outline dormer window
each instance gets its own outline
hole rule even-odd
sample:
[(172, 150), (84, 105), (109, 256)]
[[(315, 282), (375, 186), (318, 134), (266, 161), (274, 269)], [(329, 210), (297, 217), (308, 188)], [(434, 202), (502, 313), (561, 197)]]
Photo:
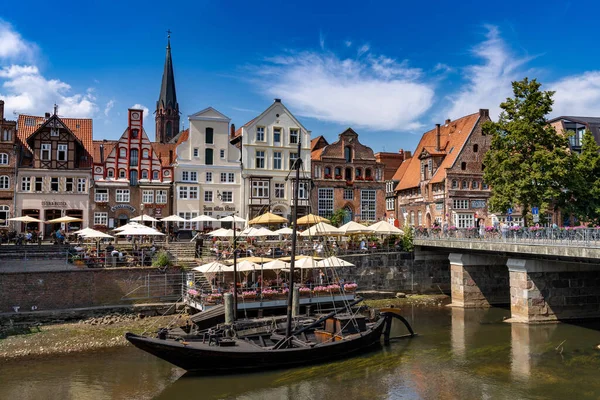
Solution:
[(108, 178), (112, 178), (114, 177), (114, 173), (113, 169), (108, 169), (107, 172), (107, 176)]
[(131, 138), (135, 139), (138, 138), (139, 132), (139, 130), (137, 129), (131, 129)]
[(348, 163), (352, 162), (352, 150), (350, 146), (346, 146), (344, 149), (344, 157), (346, 162)]
[(451, 187), (452, 189), (456, 189), (458, 188), (458, 184), (457, 180), (452, 180)]
[(127, 152), (126, 148), (123, 147), (119, 149), (119, 157), (122, 158), (126, 158), (127, 156)]
[(119, 170), (119, 178), (121, 179), (125, 179), (126, 177), (126, 171), (124, 169), (120, 169), (122, 170)]
[(143, 157), (144, 159), (148, 159), (149, 157), (149, 153), (148, 149), (144, 149), (143, 152)]
[(153, 173), (153, 180), (158, 180), (159, 178), (159, 172), (158, 170), (154, 170)]
[(467, 167), (467, 163), (465, 162), (461, 162), (461, 170), (466, 170)]
[(148, 178), (148, 170), (142, 170), (141, 177), (141, 179), (147, 180)]
[(51, 128), (51, 136), (59, 136), (59, 132), (58, 128)]

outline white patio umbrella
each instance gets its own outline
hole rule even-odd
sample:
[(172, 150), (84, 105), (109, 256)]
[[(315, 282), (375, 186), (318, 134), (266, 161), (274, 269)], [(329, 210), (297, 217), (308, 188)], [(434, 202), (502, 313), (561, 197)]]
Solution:
[(231, 216), (224, 217), (219, 219), (218, 221), (221, 222), (234, 222), (238, 224), (241, 223), (246, 223), (246, 220), (240, 217), (231, 215)]
[(138, 222), (130, 222), (120, 227), (115, 228), (114, 231), (121, 231), (126, 230), (132, 228), (141, 228), (145, 227), (145, 225), (137, 223)]
[(121, 231), (116, 234), (118, 236), (164, 236), (164, 234), (153, 228), (148, 227), (140, 228), (139, 228), (135, 227), (137, 228), (132, 228), (126, 229)]
[(397, 228), (386, 221), (381, 221), (374, 224), (369, 227), (373, 230), (372, 233), (382, 235), (399, 235), (404, 234), (404, 232), (398, 228)]
[(193, 268), (194, 271), (205, 273), (228, 272), (233, 271), (233, 267), (215, 261), (210, 263), (209, 263), (198, 266)]
[(91, 238), (103, 239), (105, 238), (110, 239), (114, 239), (114, 237), (103, 232), (94, 230), (92, 229), (93, 232), (88, 232), (84, 234), (79, 234), (86, 239)]
[(295, 268), (304, 269), (306, 269), (319, 268), (318, 261), (314, 258), (309, 256), (307, 257), (300, 258), (295, 261)]
[(233, 237), (233, 230), (231, 229), (227, 229), (221, 228), (209, 233), (208, 235), (214, 237)]
[(259, 230), (260, 229), (252, 227), (248, 227), (238, 234), (240, 235), (238, 236), (245, 237), (254, 237), (258, 236)]
[(269, 270), (277, 270), (275, 271), (281, 270), (287, 268), (289, 268), (290, 264), (281, 260), (282, 259), (276, 259), (262, 265), (262, 269)]
[(266, 228), (262, 227), (260, 228), (259, 228), (257, 233), (256, 236), (275, 236), (276, 234), (272, 231)]
[(135, 221), (154, 222), (158, 222), (158, 219), (155, 218), (148, 215), (145, 215), (141, 216), (141, 215), (137, 217), (131, 219), (131, 221)]
[(300, 234), (302, 236), (320, 236), (339, 235), (343, 233), (337, 228), (329, 224), (322, 222), (320, 222)]
[(93, 229), (88, 227), (71, 233), (79, 235), (84, 235), (89, 232), (97, 232), (97, 231)]
[(9, 221), (23, 222), (26, 223), (35, 222), (39, 223), (43, 222), (43, 221), (33, 217), (27, 216), (23, 216), (19, 217), (15, 217), (6, 219)]
[[(177, 215), (170, 215), (170, 216), (163, 218), (160, 219), (161, 222), (187, 222), (187, 220)], [(143, 219), (146, 220), (146, 218)]]
[(281, 235), (289, 235), (293, 234), (293, 229), (286, 227), (287, 228), (282, 228), (273, 232), (276, 234)]
[(46, 221), (46, 223), (65, 223), (78, 222), (82, 222), (83, 220), (84, 219), (68, 216), (64, 216), (62, 217)]
[(347, 235), (352, 234), (365, 234), (372, 233), (373, 229), (369, 227), (365, 226), (354, 221), (351, 221), (347, 223), (338, 228), (341, 232)]
[(199, 215), (199, 216), (192, 218), (188, 221), (193, 222), (215, 222), (219, 221), (215, 218), (205, 215)]
[(259, 265), (250, 261), (246, 260), (240, 261), (242, 262), (237, 263), (237, 271), (240, 272), (246, 272), (253, 271), (259, 269)]
[(318, 266), (323, 268), (332, 267), (339, 267), (354, 266), (354, 264), (334, 256), (332, 256), (325, 259), (318, 261), (317, 264)]

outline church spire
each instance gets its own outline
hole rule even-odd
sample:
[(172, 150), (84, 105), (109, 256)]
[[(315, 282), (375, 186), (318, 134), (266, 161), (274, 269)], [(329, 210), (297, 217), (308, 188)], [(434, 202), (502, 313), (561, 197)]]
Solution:
[(156, 122), (156, 141), (162, 143), (166, 143), (179, 133), (179, 108), (176, 95), (175, 82), (171, 52), (170, 37), (172, 31), (168, 30), (166, 53), (164, 68), (160, 93), (157, 103), (155, 116)]

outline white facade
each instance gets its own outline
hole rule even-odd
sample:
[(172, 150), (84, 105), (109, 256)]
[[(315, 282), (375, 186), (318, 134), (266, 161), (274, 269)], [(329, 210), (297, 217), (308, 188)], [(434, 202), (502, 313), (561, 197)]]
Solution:
[[(189, 123), (188, 139), (181, 143), (176, 150), (174, 193), (174, 207), (175, 213), (187, 219), (204, 214), (216, 218), (242, 212), (240, 206), (242, 202), (240, 195), (241, 171), (239, 160), (240, 156), (239, 150), (229, 142), (229, 125), (230, 119), (213, 108), (209, 107), (188, 117)], [(184, 229), (203, 229), (202, 225), (198, 224), (185, 224)]]
[[(243, 171), (242, 172), (243, 183), (241, 193), (244, 200), (242, 204), (242, 217), (249, 219), (268, 211), (289, 218), (292, 210), (292, 193), (293, 187), (291, 183), (295, 176), (291, 169), (293, 161), (298, 152), (298, 141), (301, 140), (301, 155), (303, 162), (301, 173), (301, 178), (309, 179), (311, 170), (310, 163), (310, 134), (283, 104), (280, 100), (276, 99), (274, 103), (259, 116), (240, 128), (236, 133), (237, 140), (241, 137)], [(300, 216), (308, 210), (310, 196), (309, 191), (309, 181), (302, 182), (299, 206), (304, 206), (299, 212)]]

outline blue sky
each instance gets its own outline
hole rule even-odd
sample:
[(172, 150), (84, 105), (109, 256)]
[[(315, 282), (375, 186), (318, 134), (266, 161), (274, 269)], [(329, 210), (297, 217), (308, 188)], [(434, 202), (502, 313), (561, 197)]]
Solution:
[(7, 112), (42, 114), (58, 102), (60, 116), (94, 118), (94, 139), (117, 139), (126, 127), (126, 108), (139, 104), (151, 110), (144, 128), (154, 138), (153, 113), (159, 92), (165, 54), (166, 30), (171, 29), (178, 100), (186, 128), (188, 115), (211, 105), (228, 116), (238, 126), (255, 117), (279, 97), (314, 136), (323, 135), (331, 142), (349, 125), (359, 133), (361, 141), (378, 151), (414, 150), (422, 133), (448, 118), (457, 118), (488, 107), (496, 117), (499, 103), (511, 93), (510, 82), (527, 76), (540, 79), (546, 89), (556, 90), (554, 115), (600, 116), (600, 55), (595, 50), (599, 29), (582, 15), (595, 15), (600, 8), (595, 2), (536, 1), (470, 2), (377, 2), (305, 1), (301, 3), (278, 1), (198, 1), (186, 3), (140, 2), (48, 2), (36, 1), (14, 2), (0, 10), (0, 98), (6, 99)]

